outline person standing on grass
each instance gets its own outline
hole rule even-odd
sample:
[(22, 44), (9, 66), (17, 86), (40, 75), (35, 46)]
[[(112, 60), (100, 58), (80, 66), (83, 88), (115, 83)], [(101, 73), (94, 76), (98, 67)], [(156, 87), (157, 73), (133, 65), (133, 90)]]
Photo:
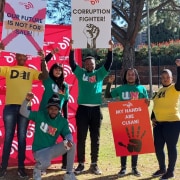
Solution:
[[(60, 102), (60, 108), (61, 112), (65, 119), (68, 119), (68, 106), (69, 92), (69, 88), (68, 84), (64, 81), (64, 75), (63, 68), (62, 64), (56, 63), (54, 63), (51, 67), (49, 71), (49, 76), (47, 79), (43, 80), (44, 91), (42, 97), (42, 99), (40, 105), (39, 110), (46, 110), (46, 106), (49, 99), (51, 97), (53, 93), (57, 93), (59, 94)], [(54, 54), (59, 52), (59, 48), (55, 48), (45, 57), (45, 61), (48, 63), (50, 61)], [(62, 165), (61, 170), (66, 170), (67, 158), (67, 154), (65, 153), (62, 158)]]
[[(47, 103), (46, 107), (46, 111), (31, 111), (27, 109), (27, 104), (28, 106), (29, 101), (33, 99), (34, 95), (33, 93), (29, 92), (26, 97), (21, 106), (20, 110), (20, 114), (26, 118), (33, 120), (35, 123), (35, 131), (33, 143), (32, 148), (34, 158), (36, 162), (33, 172), (33, 176), (34, 180), (41, 180), (41, 172), (46, 170), (51, 164), (51, 160), (66, 153), (67, 153), (67, 171), (63, 179), (66, 180), (77, 180), (73, 172), (73, 166), (75, 155), (75, 151), (76, 149), (75, 144), (73, 141), (73, 137), (70, 131), (67, 119), (61, 116), (60, 112), (60, 103), (59, 94), (54, 93)], [(59, 143), (55, 142), (61, 134), (66, 139)]]
[(109, 43), (110, 47), (108, 50), (107, 58), (105, 64), (101, 67), (95, 71), (95, 58), (91, 56), (85, 57), (84, 68), (82, 68), (75, 63), (74, 56), (74, 51), (72, 48), (72, 40), (71, 43), (71, 48), (69, 56), (69, 63), (72, 70), (78, 80), (78, 107), (76, 113), (77, 138), (77, 156), (78, 166), (75, 170), (75, 174), (80, 174), (84, 170), (85, 154), (85, 144), (88, 130), (88, 128), (90, 132), (91, 148), (91, 160), (90, 171), (95, 174), (98, 175), (102, 173), (97, 164), (99, 151), (100, 131), (102, 116), (100, 106), (102, 102), (102, 91), (103, 81), (109, 72), (112, 62), (112, 57), (113, 41), (110, 40)]
[[(5, 106), (3, 110), (3, 117), (5, 132), (4, 147), (3, 145), (2, 160), (0, 170), (0, 177), (4, 177), (6, 175), (10, 153), (11, 149), (12, 141), (14, 137), (15, 130), (17, 125), (18, 150), (18, 175), (22, 178), (28, 177), (25, 170), (25, 166), (24, 162), (25, 160), (26, 144), (26, 137), (27, 129), (29, 121), (24, 117), (19, 114), (19, 110), (22, 103), (27, 92), (31, 91), (33, 80), (42, 80), (48, 78), (48, 73), (43, 51), (38, 51), (41, 58), (41, 62), (42, 72), (25, 66), (27, 60), (27, 56), (23, 54), (16, 53), (16, 57), (17, 65), (13, 66), (0, 66), (0, 76), (5, 77), (6, 81), (6, 99)], [(1, 50), (5, 48), (1, 42), (0, 46)]]
[[(158, 170), (151, 175), (155, 177), (161, 176), (160, 180), (166, 180), (170, 178), (174, 177), (174, 170), (177, 158), (177, 150), (176, 146), (178, 141), (180, 130), (180, 112), (179, 114), (180, 100), (180, 59), (176, 59), (175, 64), (176, 62), (177, 68), (177, 79), (176, 83), (173, 83), (173, 79), (172, 72), (168, 69), (164, 69), (161, 74), (161, 80), (162, 86), (154, 96), (153, 98), (153, 102), (154, 104), (151, 116), (152, 123), (153, 125), (154, 143), (156, 155), (159, 165), (159, 170)], [(166, 143), (168, 154), (168, 167), (166, 170), (164, 147)]]
[[(105, 98), (114, 98), (119, 97), (120, 101), (131, 100), (135, 100), (145, 98), (145, 102), (149, 105), (148, 94), (146, 89), (144, 86), (140, 85), (140, 81), (138, 73), (136, 69), (134, 68), (130, 68), (125, 71), (123, 79), (123, 85), (117, 87), (110, 92), (111, 88), (111, 84), (114, 82), (115, 78), (115, 75), (109, 76), (107, 85), (105, 91)], [(138, 155), (132, 155), (131, 160), (132, 174), (139, 177), (141, 174), (137, 169), (137, 167)], [(123, 177), (126, 173), (126, 166), (127, 156), (122, 156), (121, 159), (121, 169), (118, 174), (119, 177)]]

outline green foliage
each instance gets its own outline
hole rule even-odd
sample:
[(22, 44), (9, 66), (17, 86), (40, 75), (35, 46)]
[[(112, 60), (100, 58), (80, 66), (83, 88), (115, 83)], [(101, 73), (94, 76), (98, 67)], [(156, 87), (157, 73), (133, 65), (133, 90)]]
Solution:
[(162, 42), (166, 41), (178, 39), (179, 37), (178, 33), (180, 33), (180, 28), (176, 28), (176, 32), (173, 31), (175, 30), (169, 29), (167, 28), (164, 23), (160, 23), (162, 24), (158, 24), (157, 26), (151, 26), (151, 42), (154, 43)]
[[(156, 27), (158, 31), (158, 29), (163, 27), (162, 33), (161, 31), (159, 31), (165, 38), (164, 34), (165, 35), (163, 31), (165, 30), (166, 31), (165, 33), (169, 34), (169, 32), (173, 32), (176, 33), (177, 29), (179, 26), (179, 17), (180, 19), (179, 12), (179, 7), (180, 3), (179, 0), (173, 0), (173, 4), (171, 1), (162, 7), (161, 4), (166, 2), (163, 0), (150, 0), (149, 3), (150, 12), (154, 9), (156, 9), (157, 10), (152, 13), (150, 13), (150, 21), (151, 27), (155, 29)], [(164, 41), (167, 41), (172, 38), (170, 38), (168, 39), (164, 39)], [(161, 41), (155, 41), (158, 42), (163, 42)], [(158, 39), (162, 37), (157, 37)], [(153, 32), (152, 35), (155, 35)], [(159, 7), (159, 8), (156, 7), (160, 6)], [(152, 42), (154, 42), (153, 40)]]
[[(180, 40), (171, 40), (171, 41), (159, 43), (152, 43), (151, 46), (151, 57), (152, 65), (158, 65), (160, 62), (161, 64), (162, 65), (174, 65), (174, 61), (176, 58), (180, 58)], [(138, 52), (136, 54), (136, 65), (148, 65), (148, 50), (147, 45), (140, 45), (139, 48)]]
[[(152, 66), (157, 66), (160, 62), (161, 64), (162, 65), (174, 65), (174, 61), (176, 58), (180, 58), (180, 40), (173, 40), (169, 41), (160, 43), (152, 43), (151, 46), (151, 56)], [(87, 56), (91, 56), (95, 57), (96, 61), (96, 67), (98, 68), (103, 65), (106, 58), (107, 53), (107, 49), (99, 49), (95, 51), (96, 50), (88, 49), (84, 49), (83, 52), (83, 59)], [(148, 49), (147, 45), (143, 44), (138, 46), (138, 51), (135, 52), (135, 65), (138, 66), (138, 65), (145, 66), (149, 65), (148, 58)], [(116, 43), (113, 52), (113, 59), (112, 70), (119, 69), (122, 67), (122, 63), (123, 49), (122, 45), (118, 43), (117, 45)]]

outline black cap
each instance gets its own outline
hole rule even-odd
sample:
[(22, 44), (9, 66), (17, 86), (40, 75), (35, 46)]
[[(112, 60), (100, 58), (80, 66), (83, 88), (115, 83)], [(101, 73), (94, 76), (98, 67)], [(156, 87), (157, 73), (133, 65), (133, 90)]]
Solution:
[(47, 108), (49, 108), (51, 106), (56, 106), (60, 111), (60, 102), (59, 95), (55, 93), (56, 94), (51, 95), (53, 96), (48, 100)]

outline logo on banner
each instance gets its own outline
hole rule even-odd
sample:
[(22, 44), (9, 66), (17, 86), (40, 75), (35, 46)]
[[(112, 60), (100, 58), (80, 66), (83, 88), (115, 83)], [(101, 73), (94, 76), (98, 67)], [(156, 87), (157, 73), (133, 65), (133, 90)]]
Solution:
[(29, 2), (25, 3), (21, 2), (18, 3), (21, 5), (22, 5), (27, 9), (31, 9), (32, 8), (33, 10), (34, 6), (31, 2)]
[(69, 47), (70, 43), (70, 39), (67, 37), (63, 37), (63, 42), (59, 43), (57, 44), (59, 44), (61, 49), (67, 49), (65, 48)]
[(27, 138), (32, 138), (34, 134), (35, 130), (35, 124), (33, 123), (29, 123), (28, 127), (27, 134), (26, 133)]
[(75, 133), (76, 132), (75, 128), (73, 124), (69, 123), (69, 128), (71, 132), (71, 133)]
[(14, 140), (12, 142), (11, 150), (10, 154), (14, 154), (16, 150), (17, 152), (18, 150), (18, 142)]
[(28, 63), (28, 67), (32, 68), (33, 69), (38, 70), (38, 69), (35, 65), (29, 64)]
[(13, 62), (15, 58), (15, 54), (14, 53), (10, 53), (7, 57), (5, 54), (4, 58), (5, 58), (7, 63), (12, 63)]
[(44, 42), (44, 44), (42, 45), (46, 46), (50, 46), (56, 43), (54, 42)]
[(122, 105), (125, 106), (129, 108), (134, 105), (130, 102), (128, 102), (125, 104)]
[(84, 0), (89, 2), (93, 5), (94, 5), (100, 2), (98, 1), (100, 0)]
[(69, 99), (68, 102), (70, 103), (74, 103), (75, 102), (73, 96), (71, 95), (69, 95)]
[(39, 104), (40, 103), (38, 98), (34, 93), (34, 97), (31, 101), (32, 105)]
[(70, 66), (65, 64), (66, 65), (63, 65), (64, 76), (66, 77), (71, 74), (72, 74), (72, 72)]
[[(70, 43), (70, 39), (67, 37), (63, 36), (62, 38), (62, 42), (59, 42), (58, 44), (60, 49), (64, 50), (65, 49), (69, 47)], [(55, 42), (44, 42), (44, 46), (51, 46), (55, 44)]]

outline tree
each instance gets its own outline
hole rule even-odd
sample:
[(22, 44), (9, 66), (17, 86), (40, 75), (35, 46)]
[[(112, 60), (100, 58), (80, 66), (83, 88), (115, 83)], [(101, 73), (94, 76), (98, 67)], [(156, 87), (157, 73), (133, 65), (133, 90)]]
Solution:
[(71, 22), (71, 0), (65, 0), (67, 1), (61, 0), (56, 1), (58, 0), (53, 1), (55, 0), (48, 0), (47, 3), (46, 19), (46, 23), (49, 24), (70, 24)]
[[(179, 25), (180, 21), (180, 1), (175, 0), (177, 1), (177, 4), (173, 4), (173, 3), (168, 4), (161, 9), (158, 9), (156, 13), (152, 14), (150, 19), (150, 23), (155, 26), (161, 24), (163, 24), (163, 27), (168, 30), (172, 31), (177, 32), (177, 29), (180, 24)], [(151, 4), (149, 5), (153, 7), (153, 4)], [(179, 6), (179, 7), (177, 6), (178, 4)], [(178, 3), (179, 1), (179, 5)]]
[[(123, 55), (123, 68), (125, 69), (129, 67), (133, 67), (135, 62), (135, 51), (134, 46), (136, 37), (138, 33), (141, 29), (143, 24), (146, 24), (145, 18), (147, 17), (146, 4), (147, 0), (113, 0), (112, 8), (113, 12), (112, 17), (113, 18), (112, 25), (112, 34), (115, 38), (116, 40), (122, 44), (124, 48)], [(177, 12), (180, 10), (180, 6), (178, 6), (177, 0), (149, 0), (149, 2), (153, 5), (149, 10), (150, 15), (153, 15), (155, 12), (167, 10), (166, 7), (169, 9), (176, 10)]]
[(162, 23), (160, 24), (151, 26), (151, 43), (158, 43), (165, 42), (170, 40), (174, 40), (179, 38), (177, 33), (179, 32), (175, 32), (171, 29), (169, 29), (164, 25), (166, 24)]

